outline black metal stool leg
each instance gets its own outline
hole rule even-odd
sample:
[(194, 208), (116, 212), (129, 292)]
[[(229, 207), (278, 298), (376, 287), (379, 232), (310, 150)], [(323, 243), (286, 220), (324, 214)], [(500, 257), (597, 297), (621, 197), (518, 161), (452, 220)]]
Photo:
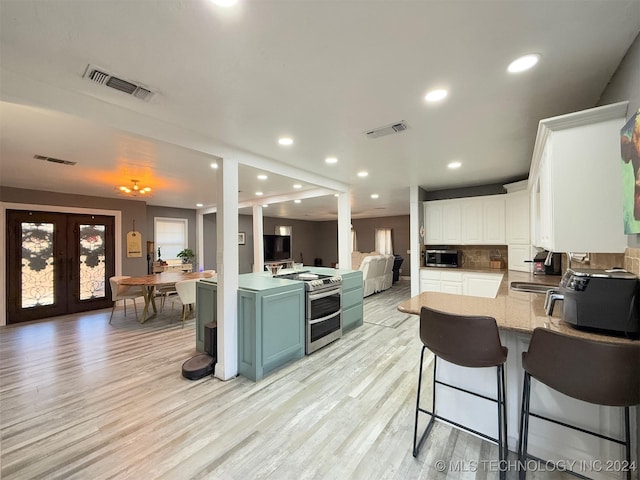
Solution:
[(417, 438), (418, 420), (420, 404), (421, 387), (422, 381), (423, 368), (423, 364), (424, 354), (426, 347), (422, 346), (419, 369), (419, 374), (417, 392), (416, 406), (415, 413), (414, 438), (413, 436), (413, 456), (416, 457), (418, 453), (417, 446)]
[(631, 480), (631, 445), (630, 428), (629, 407), (624, 407), (625, 431), (625, 450), (627, 466), (627, 475), (626, 473), (627, 480)]
[(523, 466), (526, 464), (527, 448), (528, 434), (529, 418), (530, 396), (531, 377), (526, 371), (524, 376), (520, 425), (519, 445), (518, 452), (518, 459), (520, 463), (519, 479), (524, 480), (526, 477), (526, 470)]

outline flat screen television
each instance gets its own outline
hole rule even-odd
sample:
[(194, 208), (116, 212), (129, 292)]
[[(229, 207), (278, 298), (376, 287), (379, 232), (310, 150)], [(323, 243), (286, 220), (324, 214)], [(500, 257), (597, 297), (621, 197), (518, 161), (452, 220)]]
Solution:
[(291, 259), (291, 237), (282, 235), (270, 235), (267, 234), (263, 235), (264, 257), (264, 262), (270, 262), (274, 261), (287, 260)]

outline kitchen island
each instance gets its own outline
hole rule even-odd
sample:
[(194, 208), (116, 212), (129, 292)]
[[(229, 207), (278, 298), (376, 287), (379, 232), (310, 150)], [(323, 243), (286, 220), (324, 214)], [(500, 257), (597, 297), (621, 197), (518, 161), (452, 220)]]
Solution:
[[(424, 292), (402, 303), (398, 308), (402, 312), (418, 315), (422, 306), (454, 314), (467, 315), (485, 315), (495, 318), (499, 328), (502, 342), (509, 350), (506, 366), (508, 443), (512, 452), (517, 450), (519, 414), (523, 380), (522, 353), (527, 351), (531, 334), (535, 328), (540, 327), (602, 342), (615, 343), (630, 343), (639, 341), (578, 330), (561, 320), (561, 308), (556, 308), (553, 316), (547, 316), (544, 309), (544, 295), (510, 290), (510, 282), (531, 282), (557, 285), (562, 277), (536, 276), (508, 270), (504, 276), (495, 298), (484, 298), (435, 292)], [(618, 460), (624, 458), (622, 446), (535, 419), (530, 421), (529, 450), (531, 454), (548, 460), (564, 462), (585, 462), (578, 465), (588, 466), (596, 460)], [(535, 381), (531, 399), (531, 410), (553, 418), (561, 419), (588, 429), (603, 431), (621, 439), (624, 434), (622, 409), (596, 405), (569, 398)], [(439, 414), (491, 436), (497, 438), (497, 427), (495, 405), (485, 400), (472, 397), (445, 387), (438, 387), (436, 408)], [(495, 368), (467, 369), (438, 360), (438, 379), (495, 398)], [(577, 472), (592, 478), (622, 478), (622, 472), (587, 471)], [(640, 419), (636, 407), (635, 422), (632, 412), (632, 438), (637, 439)]]
[[(306, 333), (305, 312), (305, 290), (303, 281), (274, 277), (268, 272), (238, 275), (238, 373), (255, 381), (284, 364), (302, 358), (305, 354), (305, 337)], [(340, 275), (342, 279), (341, 312), (343, 333), (363, 324), (362, 289), (362, 272), (319, 267), (305, 267), (299, 270), (320, 275)], [(205, 324), (217, 321), (217, 278), (212, 278), (197, 282), (196, 321), (196, 347), (198, 351), (204, 351)], [(294, 273), (294, 269), (283, 269), (280, 274)]]

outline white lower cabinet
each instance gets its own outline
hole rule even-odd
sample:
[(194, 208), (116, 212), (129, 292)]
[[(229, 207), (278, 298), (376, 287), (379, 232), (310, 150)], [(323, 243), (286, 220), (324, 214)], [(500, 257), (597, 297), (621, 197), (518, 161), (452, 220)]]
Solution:
[(438, 292), (462, 295), (495, 298), (504, 274), (498, 273), (486, 273), (451, 271), (443, 271), (428, 269), (421, 269), (420, 274), (420, 292)]

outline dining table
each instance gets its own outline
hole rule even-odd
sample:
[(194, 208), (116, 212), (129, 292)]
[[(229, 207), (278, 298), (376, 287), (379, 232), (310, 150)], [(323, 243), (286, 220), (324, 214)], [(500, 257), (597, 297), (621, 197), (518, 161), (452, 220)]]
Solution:
[[(156, 287), (175, 285), (175, 283), (183, 280), (205, 278), (209, 278), (215, 275), (210, 272), (164, 272), (166, 273), (153, 274), (141, 276), (124, 278), (119, 281), (120, 285), (133, 286), (137, 286), (141, 287), (145, 303), (140, 323), (144, 323), (157, 315), (157, 308), (155, 302), (155, 291)], [(151, 306), (154, 312), (150, 315), (149, 308)]]

